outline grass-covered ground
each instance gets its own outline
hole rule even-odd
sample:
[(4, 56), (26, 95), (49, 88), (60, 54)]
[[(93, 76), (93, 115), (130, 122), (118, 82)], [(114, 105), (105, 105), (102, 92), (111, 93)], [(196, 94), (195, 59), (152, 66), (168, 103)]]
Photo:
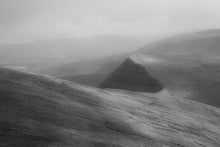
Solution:
[(163, 93), (155, 94), (139, 93), (114, 90), (115, 91), (102, 90), (74, 84), (69, 82), (49, 77), (18, 72), (2, 68), (0, 71), (0, 146), (3, 147), (62, 147), (70, 146), (79, 147), (147, 147), (151, 146), (160, 147), (194, 147), (199, 146), (216, 147), (220, 147), (220, 109), (203, 104), (184, 99), (173, 97)]

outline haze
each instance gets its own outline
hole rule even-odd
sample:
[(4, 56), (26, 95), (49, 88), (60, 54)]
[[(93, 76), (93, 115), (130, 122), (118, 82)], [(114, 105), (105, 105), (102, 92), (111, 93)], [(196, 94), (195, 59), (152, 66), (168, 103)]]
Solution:
[(219, 0), (137, 0), (36, 0), (0, 0), (0, 43), (4, 43), (27, 42), (42, 39), (61, 38), (84, 37), (108, 34), (126, 36), (152, 38), (156, 37), (176, 34), (184, 32), (188, 32), (209, 29), (218, 28), (220, 24), (220, 11), (218, 7), (220, 4)]

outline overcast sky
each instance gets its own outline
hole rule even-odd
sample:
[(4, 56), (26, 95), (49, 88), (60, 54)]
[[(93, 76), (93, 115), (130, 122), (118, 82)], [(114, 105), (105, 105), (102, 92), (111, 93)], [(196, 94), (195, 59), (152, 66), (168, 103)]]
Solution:
[(136, 36), (143, 36), (148, 37), (165, 35), (170, 34), (216, 28), (220, 27), (220, 0), (0, 0), (0, 42), (3, 43), (10, 42), (29, 41), (47, 38), (63, 38), (88, 36), (110, 34)]

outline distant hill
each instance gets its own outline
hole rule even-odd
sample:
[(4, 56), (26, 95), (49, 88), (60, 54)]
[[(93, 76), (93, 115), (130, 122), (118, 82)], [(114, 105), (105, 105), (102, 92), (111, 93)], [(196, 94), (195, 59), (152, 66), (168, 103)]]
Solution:
[(60, 146), (89, 147), (134, 147), (138, 146), (147, 147), (169, 146), (176, 147), (185, 146), (196, 147), (201, 146), (216, 147), (220, 147), (220, 109), (203, 104), (184, 99), (175, 98), (162, 93), (157, 95), (153, 94), (129, 92), (130, 91), (109, 91), (73, 84), (73, 83), (47, 76), (28, 74), (2, 68), (0, 70), (0, 146), (5, 147), (23, 146), (30, 147), (56, 147)]
[(206, 30), (208, 31), (203, 31), (199, 32), (184, 34), (165, 39), (152, 43), (141, 49), (137, 52), (140, 53), (155, 54), (170, 55), (199, 56), (207, 56), (211, 57), (216, 56), (220, 56), (220, 30)]

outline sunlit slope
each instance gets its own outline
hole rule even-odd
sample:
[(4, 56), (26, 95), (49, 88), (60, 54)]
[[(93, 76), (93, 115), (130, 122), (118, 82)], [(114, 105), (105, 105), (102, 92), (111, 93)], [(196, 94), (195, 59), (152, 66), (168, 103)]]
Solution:
[(63, 146), (86, 147), (130, 147), (169, 146), (173, 147), (186, 146), (194, 147), (199, 146), (218, 147), (220, 140), (220, 109), (183, 99), (169, 98), (168, 95), (163, 94), (156, 96), (148, 94), (135, 93), (123, 91), (107, 91), (78, 85), (50, 77), (47, 77), (18, 72), (0, 68), (0, 145), (5, 147), (22, 146), (40, 147), (44, 146), (57, 147)]

